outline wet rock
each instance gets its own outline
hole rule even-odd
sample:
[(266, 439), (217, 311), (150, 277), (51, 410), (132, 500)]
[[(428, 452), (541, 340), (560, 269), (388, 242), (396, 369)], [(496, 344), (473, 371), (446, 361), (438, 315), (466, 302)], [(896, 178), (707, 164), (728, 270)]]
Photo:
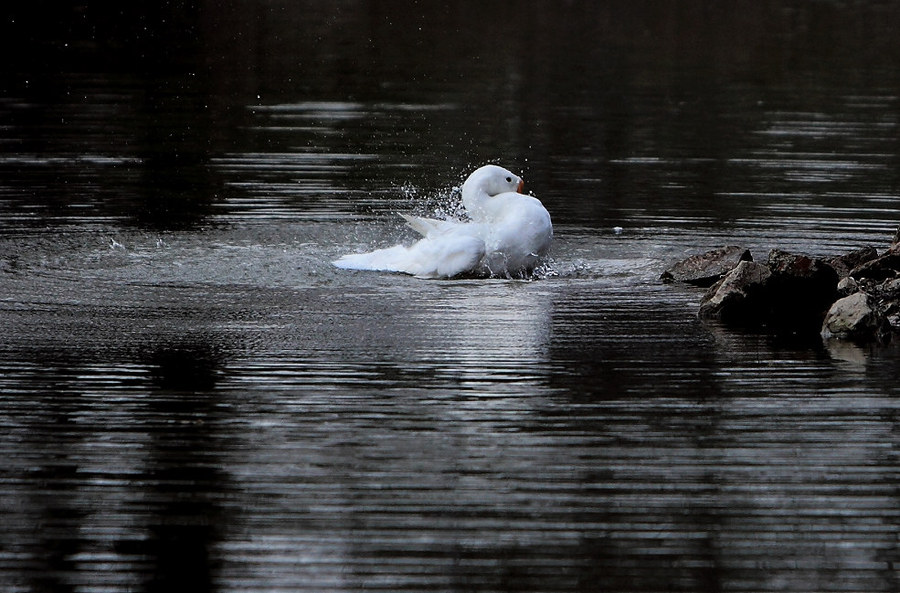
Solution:
[(884, 314), (890, 324), (892, 331), (900, 331), (900, 302), (895, 301), (889, 303), (884, 306)]
[(877, 250), (873, 247), (869, 246), (851, 252), (844, 255), (837, 256), (826, 260), (828, 264), (832, 266), (838, 274), (841, 279), (848, 277), (853, 269), (877, 258), (878, 256)]
[(768, 255), (767, 264), (773, 274), (801, 279), (827, 278), (837, 283), (836, 271), (828, 262), (802, 254), (796, 254), (777, 249), (773, 249)]
[(894, 278), (873, 286), (868, 289), (869, 294), (875, 298), (879, 306), (884, 313), (893, 329), (900, 332), (900, 278)]
[(900, 301), (900, 278), (894, 278), (879, 284), (872, 289), (871, 293), (882, 301)]
[(832, 305), (827, 313), (822, 326), (821, 333), (822, 337), (826, 339), (836, 338), (863, 341), (884, 340), (889, 338), (891, 329), (887, 318), (877, 305), (874, 299), (864, 292), (857, 292), (849, 296), (839, 299)]
[(698, 316), (703, 319), (717, 319), (724, 322), (742, 325), (751, 324), (759, 321), (768, 305), (767, 284), (772, 274), (767, 266), (751, 261), (740, 261), (737, 266), (709, 289), (701, 301)]
[(765, 264), (743, 261), (719, 282), (711, 287), (701, 301), (699, 317), (706, 319), (717, 319), (732, 325), (745, 326), (764, 325), (779, 333), (815, 335), (820, 330), (825, 313), (837, 297), (838, 276), (834, 269), (825, 261), (800, 254), (794, 254), (779, 250), (772, 250)]
[(742, 261), (752, 261), (752, 256), (749, 250), (735, 246), (726, 246), (700, 254), (691, 256), (677, 263), (662, 274), (659, 279), (666, 283), (681, 282), (702, 287), (708, 287), (714, 284), (731, 271)]
[(900, 277), (900, 249), (893, 248), (882, 255), (870, 261), (860, 264), (850, 271), (849, 275), (858, 281), (865, 279), (873, 280), (879, 282), (898, 277)]
[(838, 297), (841, 298), (852, 294), (860, 290), (859, 283), (853, 278), (848, 276), (841, 279), (838, 284), (837, 289)]
[(708, 289), (701, 301), (698, 316), (703, 319), (719, 320), (727, 325), (750, 328), (763, 327), (781, 337), (807, 339), (821, 335), (863, 342), (888, 339), (892, 331), (900, 331), (900, 227), (890, 248), (879, 256), (875, 247), (866, 247), (843, 255), (825, 259), (773, 249), (764, 263), (754, 262), (738, 248), (724, 248), (686, 259), (662, 275), (663, 280), (684, 282), (709, 277), (698, 270), (714, 270), (712, 262), (734, 256), (739, 257), (736, 266)]
[(772, 275), (767, 285), (770, 307), (767, 322), (774, 328), (794, 332), (808, 331), (814, 334), (821, 325), (824, 316), (830, 306), (838, 297), (838, 275), (834, 268), (823, 260), (814, 258), (801, 254), (795, 254), (776, 249), (770, 252), (767, 263)]

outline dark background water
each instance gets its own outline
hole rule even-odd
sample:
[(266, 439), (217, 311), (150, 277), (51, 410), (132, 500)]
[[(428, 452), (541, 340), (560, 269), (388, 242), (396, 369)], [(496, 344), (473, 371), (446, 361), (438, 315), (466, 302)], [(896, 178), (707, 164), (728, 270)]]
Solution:
[[(701, 292), (658, 284), (658, 273), (683, 256), (728, 243), (745, 244), (761, 259), (773, 246), (827, 256), (870, 244), (883, 250), (900, 220), (900, 6), (887, 2), (500, 2), (496, 3), (254, 2), (20, 3), (0, 9), (0, 513), (0, 588), (4, 591), (898, 591), (898, 534), (898, 348), (802, 342), (700, 324), (694, 316)], [(556, 236), (549, 273), (538, 281), (437, 281), (335, 270), (328, 261), (341, 254), (412, 239), (396, 212), (452, 212), (462, 178), (487, 160), (518, 171), (553, 215)]]

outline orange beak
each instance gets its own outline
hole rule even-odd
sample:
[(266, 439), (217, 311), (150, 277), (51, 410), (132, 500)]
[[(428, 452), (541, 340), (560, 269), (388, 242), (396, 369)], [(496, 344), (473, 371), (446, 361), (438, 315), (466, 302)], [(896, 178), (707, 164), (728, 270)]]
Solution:
[(523, 194), (524, 192), (524, 180), (520, 180), (517, 187), (517, 193)]

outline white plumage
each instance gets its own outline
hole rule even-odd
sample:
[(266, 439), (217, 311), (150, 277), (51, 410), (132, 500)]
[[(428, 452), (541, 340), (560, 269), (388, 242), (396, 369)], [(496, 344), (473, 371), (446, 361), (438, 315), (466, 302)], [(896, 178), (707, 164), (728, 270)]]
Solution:
[(408, 225), (423, 237), (411, 246), (400, 245), (367, 253), (346, 255), (333, 262), (336, 267), (348, 269), (402, 272), (425, 278), (447, 278), (462, 275), (480, 275), (521, 277), (530, 274), (549, 250), (552, 239), (552, 226), (549, 214), (538, 199), (521, 193), (525, 183), (517, 176), (500, 166), (488, 165), (478, 169), (469, 176), (462, 188), (463, 204), (471, 221), (442, 220), (402, 215)]

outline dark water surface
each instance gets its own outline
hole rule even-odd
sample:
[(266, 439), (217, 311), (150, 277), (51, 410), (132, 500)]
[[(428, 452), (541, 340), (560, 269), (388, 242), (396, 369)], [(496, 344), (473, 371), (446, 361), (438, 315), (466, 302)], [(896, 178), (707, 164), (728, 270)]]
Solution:
[[(495, 3), (390, 7), (374, 2), (238, 2), (148, 9), (80, 3), (59, 10), (39, 2), (3, 9), (0, 126), (0, 588), (4, 591), (899, 591), (900, 575), (900, 348), (821, 344), (737, 333), (696, 321), (697, 291), (658, 284), (658, 273), (680, 257), (727, 243), (746, 245), (761, 259), (773, 246), (826, 256), (867, 245), (885, 248), (900, 219), (900, 6), (880, 2)], [(412, 239), (395, 214), (451, 212), (464, 174), (488, 160), (520, 172), (554, 217), (556, 236), (551, 263), (538, 280), (423, 281), (403, 276), (339, 271), (327, 262), (341, 254)]]

